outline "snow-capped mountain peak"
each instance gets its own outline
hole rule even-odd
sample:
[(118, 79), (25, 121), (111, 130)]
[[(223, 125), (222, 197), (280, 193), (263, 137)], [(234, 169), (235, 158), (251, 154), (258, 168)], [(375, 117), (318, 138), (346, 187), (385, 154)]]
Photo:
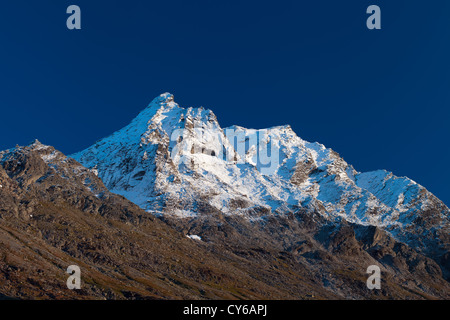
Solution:
[(449, 223), (449, 209), (423, 187), (407, 178), (399, 178), (386, 171), (359, 173), (335, 152), (318, 143), (311, 143), (299, 138), (289, 125), (256, 130), (237, 126), (222, 129), (213, 112), (202, 108), (181, 108), (174, 100), (173, 94), (165, 93), (156, 98), (127, 126), (83, 151), (74, 155), (75, 159), (88, 168), (95, 168), (107, 187), (112, 191), (123, 195), (149, 212), (184, 217), (191, 217), (214, 212), (243, 215), (253, 219), (260, 219), (272, 215), (295, 214), (301, 210), (318, 212), (329, 221), (347, 220), (354, 223), (374, 225), (390, 230), (392, 234), (406, 241), (424, 241), (414, 225), (417, 218), (427, 211), (427, 232), (448, 231)]

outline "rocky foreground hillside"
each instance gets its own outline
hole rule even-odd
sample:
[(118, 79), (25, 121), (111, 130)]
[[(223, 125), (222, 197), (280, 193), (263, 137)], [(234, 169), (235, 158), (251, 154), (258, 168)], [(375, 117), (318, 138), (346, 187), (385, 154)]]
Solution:
[[(256, 131), (233, 126), (234, 140), (220, 126), (210, 110), (180, 108), (169, 94), (164, 94), (153, 101), (130, 125), (71, 158), (37, 141), (29, 145), (0, 152), (0, 298), (29, 299), (365, 299), (450, 299), (449, 269), (449, 209), (423, 187), (406, 178), (399, 178), (388, 172), (359, 173), (333, 151), (319, 144), (302, 141), (288, 126)], [(79, 265), (82, 272), (82, 289), (71, 291), (66, 286), (68, 265)], [(381, 290), (368, 290), (366, 268), (376, 264), (382, 271)], [(267, 161), (272, 154), (278, 154), (275, 164)], [(245, 142), (245, 148), (239, 148), (239, 139)]]

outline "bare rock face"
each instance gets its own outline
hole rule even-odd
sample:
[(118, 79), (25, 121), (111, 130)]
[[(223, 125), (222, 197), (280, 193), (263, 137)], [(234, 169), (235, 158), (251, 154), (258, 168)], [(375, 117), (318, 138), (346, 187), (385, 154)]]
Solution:
[(312, 158), (308, 158), (304, 160), (297, 162), (294, 167), (294, 172), (292, 175), (290, 180), (292, 184), (297, 185), (301, 185), (307, 181), (310, 175), (313, 171), (317, 169), (317, 167), (313, 159)]

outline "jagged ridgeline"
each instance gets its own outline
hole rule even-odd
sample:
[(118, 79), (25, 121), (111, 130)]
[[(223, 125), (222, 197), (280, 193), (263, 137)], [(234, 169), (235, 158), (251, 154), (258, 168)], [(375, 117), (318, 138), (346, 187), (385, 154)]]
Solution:
[[(325, 298), (396, 299), (449, 298), (449, 209), (426, 189), (408, 178), (401, 178), (383, 170), (365, 173), (358, 172), (335, 152), (318, 143), (304, 141), (288, 126), (257, 130), (240, 127), (221, 128), (213, 112), (200, 108), (180, 108), (171, 94), (166, 93), (158, 97), (127, 126), (83, 151), (69, 157), (37, 141), (26, 147), (17, 147), (0, 153), (0, 295), (16, 298), (101, 298), (124, 299), (158, 298), (169, 299), (315, 299)], [(83, 289), (78, 291), (67, 290), (65, 269), (72, 264), (79, 265), (83, 271)], [(376, 264), (382, 269), (382, 290), (368, 290), (366, 268)]]
[(358, 172), (335, 152), (318, 143), (310, 143), (297, 136), (289, 125), (260, 130), (248, 129), (238, 126), (222, 129), (212, 111), (201, 108), (181, 108), (174, 100), (173, 94), (165, 93), (158, 97), (127, 126), (72, 157), (88, 168), (95, 169), (109, 190), (124, 196), (152, 214), (179, 217), (194, 217), (216, 213), (242, 216), (252, 220), (308, 212), (316, 212), (331, 223), (338, 223), (342, 220), (356, 224), (377, 226), (388, 231), (396, 238), (425, 252), (444, 253), (448, 251), (449, 218), (449, 208), (422, 186), (407, 178), (398, 177), (384, 170), (364, 173)]

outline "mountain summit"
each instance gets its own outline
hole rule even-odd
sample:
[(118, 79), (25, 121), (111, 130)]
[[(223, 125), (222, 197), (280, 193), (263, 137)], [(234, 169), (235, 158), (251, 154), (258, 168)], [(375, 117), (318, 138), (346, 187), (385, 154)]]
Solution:
[(318, 143), (307, 142), (296, 135), (290, 126), (283, 126), (257, 130), (234, 126), (222, 129), (212, 111), (201, 108), (181, 108), (174, 100), (173, 94), (165, 93), (156, 98), (127, 126), (72, 157), (88, 168), (97, 170), (99, 176), (110, 191), (122, 195), (150, 213), (164, 217), (197, 219), (213, 214), (244, 217), (250, 221), (263, 221), (274, 217), (291, 216), (300, 217), (316, 212), (327, 223), (336, 225), (343, 221), (364, 226), (374, 226), (385, 230), (398, 240), (408, 244), (422, 252), (431, 255), (448, 266), (448, 257), (443, 257), (448, 251), (450, 223), (448, 207), (422, 186), (407, 178), (399, 177), (384, 170), (362, 173), (357, 171), (334, 151)]
[[(168, 93), (158, 97), (127, 126), (78, 154), (68, 157), (54, 148), (35, 141), (29, 145), (0, 152), (0, 298), (43, 299), (397, 299), (448, 299), (450, 295), (449, 209), (423, 187), (409, 179), (397, 177), (384, 170), (366, 173), (359, 173), (336, 153), (320, 144), (307, 142), (298, 137), (289, 125), (257, 130), (236, 126), (221, 128), (213, 112), (200, 108), (181, 108)], [(74, 291), (67, 288), (67, 267), (74, 264), (82, 267), (83, 289)], [(368, 267), (380, 267), (382, 286), (380, 290), (369, 290), (366, 284)]]

